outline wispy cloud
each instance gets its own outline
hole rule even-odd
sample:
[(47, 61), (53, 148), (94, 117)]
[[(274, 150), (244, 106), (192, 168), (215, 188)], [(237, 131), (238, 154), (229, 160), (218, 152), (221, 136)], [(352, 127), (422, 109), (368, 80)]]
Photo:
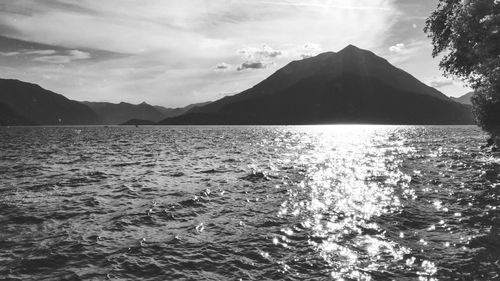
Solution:
[(432, 81), (430, 84), (431, 87), (438, 88), (442, 88), (448, 86), (454, 85), (454, 82), (452, 81)]
[(54, 50), (20, 50), (18, 51), (4, 52), (0, 52), (0, 55), (4, 56), (8, 56), (27, 55), (51, 55), (56, 53), (56, 51)]
[(295, 47), (288, 51), (289, 55), (290, 53), (292, 57), (308, 58), (314, 56), (318, 54), (322, 51), (322, 48), (320, 44), (314, 43), (305, 43), (305, 44)]
[(438, 88), (438, 89), (441, 88), (453, 85), (455, 85), (460, 84), (453, 80), (441, 76), (437, 77), (433, 77), (433, 79), (428, 83), (431, 87)]
[(389, 47), (389, 49), (391, 52), (398, 53), (404, 50), (405, 46), (405, 44), (401, 43), (399, 43), (395, 45)]
[(13, 51), (15, 52), (0, 52), (0, 55), (3, 56), (9, 57), (11, 56), (15, 56), (20, 54), (20, 52), (19, 52)]
[(423, 39), (410, 42), (402, 43), (398, 43), (394, 45), (388, 47), (383, 55), (387, 56), (390, 62), (397, 65), (410, 61), (414, 61), (416, 57), (420, 57), (422, 59), (424, 53), (426, 58), (432, 59), (431, 53), (432, 47), (427, 38), (424, 37)]
[(283, 51), (273, 49), (270, 46), (264, 45), (261, 47), (246, 47), (241, 49), (237, 51), (237, 53), (244, 56), (248, 59), (255, 60), (269, 59), (278, 57), (282, 55)]
[(261, 4), (284, 6), (309, 7), (322, 8), (336, 9), (355, 10), (384, 10), (386, 11), (391, 9), (389, 7), (373, 6), (368, 5), (364, 4), (358, 5), (352, 5), (357, 3), (350, 2), (350, 5), (345, 5), (346, 1), (254, 1)]
[[(67, 54), (50, 55), (42, 56), (34, 58), (34, 61), (49, 63), (60, 64), (65, 64), (75, 60), (82, 60), (91, 58), (90, 53), (84, 52), (77, 50), (72, 50), (68, 52), (67, 53)], [(52, 52), (38, 52), (38, 54), (55, 54), (56, 52), (54, 51)], [(29, 53), (33, 54), (33, 51)]]
[(33, 50), (29, 51), (24, 51), (23, 54), (28, 55), (52, 55), (56, 53), (56, 51), (54, 50)]

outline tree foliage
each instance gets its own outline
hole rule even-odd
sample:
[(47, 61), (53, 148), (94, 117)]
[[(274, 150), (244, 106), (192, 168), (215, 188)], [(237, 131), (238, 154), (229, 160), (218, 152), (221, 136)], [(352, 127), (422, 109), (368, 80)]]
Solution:
[(472, 99), (473, 110), (477, 123), (486, 131), (500, 137), (500, 0), (439, 0), (438, 7), (427, 20), (425, 29), (433, 43), (433, 56), (443, 55), (440, 65), (446, 74), (460, 77), (476, 91)]

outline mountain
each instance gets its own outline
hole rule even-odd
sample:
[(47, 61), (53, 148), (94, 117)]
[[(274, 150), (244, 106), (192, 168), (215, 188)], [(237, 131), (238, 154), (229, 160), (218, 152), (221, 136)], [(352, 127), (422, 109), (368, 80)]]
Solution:
[(148, 120), (138, 119), (132, 119), (124, 123), (120, 124), (121, 125), (156, 125), (156, 122)]
[(4, 104), (5, 112), (2, 108), (2, 119), (7, 114), (19, 122), (21, 122), (17, 125), (29, 124), (52, 125), (73, 125), (96, 124), (100, 123), (100, 120), (96, 113), (86, 106), (76, 101), (68, 99), (61, 95), (44, 89), (38, 85), (10, 79), (0, 79), (0, 103)]
[(455, 102), (437, 90), (424, 84), (408, 73), (391, 65), (388, 61), (369, 51), (350, 45), (337, 53), (329, 52), (320, 54), (314, 57), (292, 62), (277, 71), (269, 77), (251, 88), (233, 96), (228, 96), (204, 106), (192, 109), (183, 115), (163, 120), (158, 124), (305, 124), (350, 123), (411, 124), (473, 124), (470, 107)]
[(161, 112), (164, 116), (164, 118), (173, 117), (181, 115), (196, 107), (202, 107), (212, 102), (204, 102), (202, 103), (197, 103), (188, 105), (188, 106), (176, 108), (167, 108), (160, 106), (154, 106), (155, 108)]
[(0, 103), (0, 126), (7, 126), (28, 125), (35, 125), (35, 123), (31, 121), (28, 120), (14, 111), (11, 107), (6, 104), (2, 103)]
[(470, 92), (457, 98), (452, 98), (453, 100), (462, 104), (472, 105), (471, 99), (474, 92)]
[(148, 104), (144, 102), (136, 105), (128, 103), (122, 102), (117, 104), (104, 102), (83, 102), (81, 103), (89, 107), (93, 110), (99, 115), (102, 120), (104, 124), (111, 125), (121, 124), (133, 119), (150, 120), (156, 122), (161, 120), (166, 117), (162, 112), (153, 106)]

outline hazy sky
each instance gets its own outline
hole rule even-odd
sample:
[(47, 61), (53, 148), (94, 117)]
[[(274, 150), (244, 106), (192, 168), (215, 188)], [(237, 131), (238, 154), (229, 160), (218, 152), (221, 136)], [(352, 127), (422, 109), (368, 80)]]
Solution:
[(425, 20), (437, 4), (436, 0), (169, 0), (14, 0), (0, 2), (0, 78), (13, 78), (35, 83), (73, 99), (80, 100), (139, 103), (143, 101), (164, 106), (181, 106), (196, 102), (212, 100), (247, 89), (289, 62), (327, 51), (338, 51), (350, 43), (372, 51), (450, 96), (459, 96), (469, 91), (458, 82), (443, 78), (438, 67), (438, 59), (432, 59), (430, 41), (422, 31)]

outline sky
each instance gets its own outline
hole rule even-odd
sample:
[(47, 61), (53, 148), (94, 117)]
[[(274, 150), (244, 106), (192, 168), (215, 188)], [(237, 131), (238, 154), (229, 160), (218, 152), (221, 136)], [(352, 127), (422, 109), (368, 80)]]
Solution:
[(147, 103), (169, 107), (177, 107), (199, 102), (211, 101), (248, 89), (291, 61), (306, 58), (327, 51), (338, 51), (350, 44), (370, 50), (429, 85), (449, 96), (459, 96), (471, 91), (458, 80), (444, 77), (438, 66), (439, 58), (432, 58), (432, 44), (423, 31), (426, 19), (437, 6), (437, 0), (174, 0), (43, 0), (0, 1), (0, 78), (10, 78), (38, 84), (45, 88), (79, 101), (93, 101)]

